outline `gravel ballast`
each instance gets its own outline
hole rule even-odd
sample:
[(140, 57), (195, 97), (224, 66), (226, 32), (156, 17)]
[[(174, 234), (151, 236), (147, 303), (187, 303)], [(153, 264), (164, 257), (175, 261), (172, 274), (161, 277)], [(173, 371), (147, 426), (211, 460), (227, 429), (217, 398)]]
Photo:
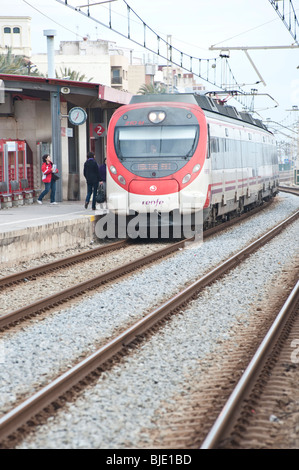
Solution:
[[(33, 437), (22, 442), (20, 448), (132, 448), (140, 438), (140, 429), (150, 429), (156, 426), (154, 415), (159, 406), (157, 396), (169, 401), (176, 394), (184, 391), (186, 375), (194, 375), (200, 380), (201, 363), (207, 355), (216, 351), (222, 341), (229, 337), (231, 325), (237, 323), (245, 326), (254, 313), (254, 306), (263, 301), (271, 287), (271, 282), (291, 265), (299, 239), (298, 222), (295, 222), (243, 265), (236, 268), (221, 281), (204, 290), (197, 300), (192, 302), (181, 317), (173, 318), (168, 327), (157, 334), (136, 353), (123, 361), (119, 367), (115, 367), (101, 376), (95, 388), (86, 390), (76, 402), (69, 404)], [(3, 334), (1, 343), (3, 352), (1, 395), (1, 410), (6, 412), (21, 393), (33, 393), (36, 385), (45, 384), (60, 370), (70, 367), (79, 356), (94, 351), (94, 345), (111, 336), (121, 324), (138, 317), (178, 291), (255, 239), (298, 208), (298, 197), (281, 193), (276, 199), (275, 206), (248, 220), (239, 227), (234, 227), (217, 236), (207, 240), (200, 246), (190, 246), (176, 255), (111, 286), (74, 307), (69, 307), (49, 316), (42, 321), (32, 320), (30, 325), (17, 332), (11, 331)], [(167, 329), (176, 337), (175, 345), (169, 338)], [(143, 439), (146, 444), (148, 436), (143, 432)]]

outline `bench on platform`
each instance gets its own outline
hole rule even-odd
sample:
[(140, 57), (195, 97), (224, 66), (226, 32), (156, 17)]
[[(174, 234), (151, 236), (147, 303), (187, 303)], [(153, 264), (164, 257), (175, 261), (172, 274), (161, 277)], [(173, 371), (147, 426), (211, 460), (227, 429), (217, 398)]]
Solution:
[(33, 191), (32, 189), (28, 189), (29, 183), (28, 185), (28, 180), (24, 178), (25, 179), (21, 179), (21, 185), (24, 202), (26, 204), (32, 204), (33, 202)]
[(12, 207), (12, 194), (8, 193), (8, 186), (6, 182), (0, 182), (0, 196), (1, 208), (8, 208)]
[(12, 195), (12, 205), (16, 207), (23, 205), (24, 205), (24, 200), (22, 191), (20, 189), (19, 181), (15, 180), (11, 180), (10, 183)]

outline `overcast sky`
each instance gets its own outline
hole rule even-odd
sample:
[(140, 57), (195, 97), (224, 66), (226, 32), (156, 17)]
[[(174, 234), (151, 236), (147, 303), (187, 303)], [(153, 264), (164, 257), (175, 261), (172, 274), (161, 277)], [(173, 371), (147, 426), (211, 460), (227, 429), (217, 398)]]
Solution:
[[(294, 43), (293, 38), (268, 0), (126, 0), (129, 5), (152, 30), (165, 40), (171, 35), (173, 46), (193, 58), (210, 59), (217, 58), (217, 85), (224, 79), (223, 59), (219, 58), (219, 50), (210, 51), (212, 45), (218, 47), (289, 46)], [(299, 117), (299, 113), (287, 111), (294, 106), (299, 106), (299, 49), (248, 50), (256, 71), (249, 61), (243, 50), (231, 51), (228, 62), (235, 78), (247, 93), (254, 87), (262, 96), (255, 97), (255, 106), (263, 120), (270, 118), (289, 128)], [(43, 34), (44, 29), (54, 29), (58, 32), (55, 41), (55, 49), (59, 48), (59, 41), (82, 39), (88, 35), (91, 40), (102, 39), (114, 41), (117, 45), (134, 49), (135, 53), (160, 63), (166, 62), (154, 56), (141, 47), (104, 27), (100, 23), (109, 24), (109, 3), (91, 8), (89, 18), (54, 0), (0, 0), (1, 16), (28, 16), (32, 18), (31, 24), (32, 54), (46, 52), (46, 39)], [(127, 34), (127, 10), (123, 0), (111, 1), (113, 27)], [(131, 12), (131, 37), (143, 41), (143, 26)], [(157, 42), (154, 35), (147, 32), (147, 42), (157, 48)], [(68, 0), (69, 5), (86, 5), (89, 0)], [(196, 82), (205, 84), (206, 89), (217, 89), (198, 77)], [(299, 0), (292, 0), (298, 16), (299, 16)], [(266, 84), (255, 84), (262, 78)], [(292, 135), (281, 126), (282, 131)], [(91, 3), (102, 0), (90, 0)], [(237, 105), (232, 100), (230, 104)], [(87, 12), (86, 7), (81, 10)], [(277, 102), (279, 107), (274, 108)], [(299, 29), (297, 33), (299, 39)]]

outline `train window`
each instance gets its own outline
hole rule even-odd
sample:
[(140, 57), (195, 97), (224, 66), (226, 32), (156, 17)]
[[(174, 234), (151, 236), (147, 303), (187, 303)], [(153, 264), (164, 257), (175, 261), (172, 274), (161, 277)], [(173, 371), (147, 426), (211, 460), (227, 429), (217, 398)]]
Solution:
[(216, 137), (212, 137), (210, 143), (211, 141), (211, 147), (210, 145), (211, 153), (219, 153), (220, 149), (219, 151), (219, 139)]
[(230, 151), (230, 141), (228, 139), (224, 139), (223, 142), (223, 151), (227, 153), (231, 152)]
[(139, 171), (137, 172), (146, 171), (154, 171), (152, 170), (161, 171), (170, 171), (174, 172), (178, 169), (178, 165), (176, 163), (172, 162), (168, 162), (150, 163), (146, 162), (144, 163), (137, 163), (132, 165), (131, 168), (132, 172)]
[(199, 134), (199, 126), (162, 126), (154, 127), (150, 126), (136, 127), (121, 127), (116, 129), (115, 140), (115, 146), (117, 154), (121, 158), (150, 157), (183, 157), (181, 158), (191, 157), (195, 150)]
[(207, 158), (210, 158), (211, 154), (211, 145), (210, 128), (210, 124), (208, 124), (207, 128), (208, 132), (208, 136), (207, 149)]

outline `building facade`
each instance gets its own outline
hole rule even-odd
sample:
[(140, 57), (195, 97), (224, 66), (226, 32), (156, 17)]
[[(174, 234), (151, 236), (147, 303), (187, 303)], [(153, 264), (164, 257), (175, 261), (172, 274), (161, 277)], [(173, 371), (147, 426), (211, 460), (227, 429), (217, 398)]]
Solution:
[[(0, 106), (0, 142), (11, 143), (25, 142), (31, 157), (30, 162), (25, 162), (28, 172), (32, 177), (31, 188), (37, 190), (43, 188), (41, 171), (42, 155), (46, 153), (51, 154), (53, 160), (58, 166), (61, 179), (57, 183), (60, 188), (60, 200), (82, 200), (86, 194), (86, 184), (83, 174), (83, 167), (88, 150), (95, 151), (97, 163), (102, 163), (106, 155), (106, 144), (108, 124), (113, 113), (118, 107), (129, 102), (132, 95), (100, 84), (28, 76), (8, 75), (0, 74), (1, 101)], [(8, 154), (11, 173), (0, 170), (0, 183), (5, 181), (10, 185), (10, 180), (19, 178), (16, 170), (18, 163), (13, 161), (13, 154)], [(80, 125), (76, 125), (69, 120), (70, 110), (78, 106), (85, 110), (87, 117), (86, 121)], [(56, 97), (56, 105), (58, 109), (58, 125), (53, 130), (53, 110), (51, 101), (53, 93)], [(57, 155), (53, 150), (53, 141), (54, 137), (59, 140), (59, 150)], [(0, 151), (0, 167), (7, 167), (7, 163), (1, 165), (1, 149)]]
[(26, 16), (27, 17), (20, 17), (2, 16), (0, 19), (0, 53), (4, 53), (7, 52), (8, 48), (12, 48), (14, 55), (22, 55), (28, 58), (31, 57), (31, 18)]
[[(158, 82), (167, 84), (169, 92), (193, 91), (195, 84), (193, 74), (186, 74), (179, 67), (159, 66), (159, 77), (155, 75), (157, 71), (157, 65), (148, 63), (134, 57), (132, 50), (118, 47), (112, 42), (103, 40), (91, 41), (87, 37), (82, 41), (62, 41), (54, 56), (55, 68), (59, 79), (47, 78), (48, 64), (47, 54), (31, 54), (30, 17), (0, 17), (0, 53), (6, 53), (10, 47), (13, 54), (25, 56), (45, 77), (6, 75), (0, 74), (0, 141), (24, 141), (30, 148), (32, 159), (32, 185), (36, 188), (42, 188), (41, 173), (41, 158), (44, 153), (52, 153), (53, 136), (59, 137), (60, 146), (59, 155), (61, 180), (59, 180), (61, 200), (81, 200), (86, 190), (82, 170), (88, 150), (95, 152), (98, 163), (102, 163), (106, 154), (106, 138), (109, 121), (116, 108), (129, 102), (132, 94), (137, 94), (142, 85)], [(87, 112), (87, 121), (79, 126), (72, 124), (68, 118), (70, 110), (74, 107), (81, 107)], [(56, 104), (59, 109), (59, 126), (53, 130), (53, 111), (51, 101), (53, 92), (56, 96)], [(78, 71), (78, 78), (72, 81), (68, 75), (73, 71)], [(53, 154), (54, 160), (59, 156)]]

